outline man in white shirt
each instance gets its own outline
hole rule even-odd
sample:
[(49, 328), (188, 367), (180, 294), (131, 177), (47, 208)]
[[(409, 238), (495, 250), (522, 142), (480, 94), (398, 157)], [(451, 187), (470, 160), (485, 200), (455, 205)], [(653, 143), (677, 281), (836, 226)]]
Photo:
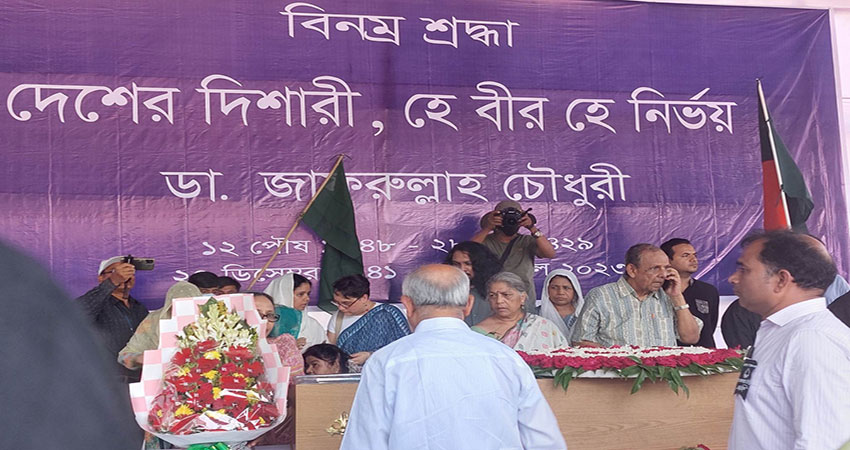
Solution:
[(341, 448), (350, 450), (413, 449), (567, 449), (558, 424), (531, 371), (514, 350), (493, 339), (471, 331), (463, 320), (473, 306), (473, 298), (469, 294), (469, 279), (460, 269), (447, 265), (429, 265), (418, 269), (406, 277), (403, 283), (401, 301), (405, 305), (413, 332), (375, 352), (365, 364)]
[(742, 244), (744, 250), (737, 263), (737, 270), (729, 279), (743, 307), (763, 317), (750, 355), (747, 359), (736, 389), (735, 409), (729, 443), (729, 449), (835, 449), (850, 440), (850, 393), (850, 330), (826, 309), (824, 291), (835, 278), (836, 268), (823, 247), (816, 244), (810, 237), (788, 231), (775, 231), (747, 237)]

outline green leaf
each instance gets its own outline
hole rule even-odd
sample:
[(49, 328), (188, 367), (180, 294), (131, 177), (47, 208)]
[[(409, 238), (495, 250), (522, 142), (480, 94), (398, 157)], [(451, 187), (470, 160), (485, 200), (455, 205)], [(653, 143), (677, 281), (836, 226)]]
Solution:
[(678, 385), (681, 386), (682, 389), (688, 398), (689, 398), (689, 390), (684, 382), (684, 381), (679, 372), (674, 370), (672, 373), (673, 378)]
[(643, 383), (647, 377), (647, 371), (641, 371), (633, 384), (631, 391), (631, 395), (635, 393), (641, 388)]
[(619, 372), (620, 376), (625, 377), (631, 377), (637, 375), (641, 370), (640, 366), (634, 365), (636, 366), (630, 366), (620, 370)]

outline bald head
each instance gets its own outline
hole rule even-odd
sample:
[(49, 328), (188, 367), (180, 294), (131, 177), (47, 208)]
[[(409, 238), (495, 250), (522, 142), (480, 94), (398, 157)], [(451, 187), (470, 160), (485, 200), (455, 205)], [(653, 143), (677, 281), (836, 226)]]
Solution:
[(415, 306), (466, 307), (469, 295), (469, 280), (465, 273), (456, 267), (444, 264), (434, 264), (421, 267), (409, 274), (404, 280), (402, 287), (402, 294), (410, 298)]

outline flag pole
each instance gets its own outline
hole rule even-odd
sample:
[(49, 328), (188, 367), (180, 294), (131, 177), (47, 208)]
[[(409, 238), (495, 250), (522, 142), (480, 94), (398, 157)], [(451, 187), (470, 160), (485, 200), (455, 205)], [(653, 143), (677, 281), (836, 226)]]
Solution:
[(766, 124), (768, 125), (768, 136), (774, 163), (780, 189), (779, 190), (780, 196), (783, 206), (783, 210), (788, 229), (792, 227), (785, 193), (783, 187), (782, 173), (781, 172), (777, 155), (775, 143), (773, 135), (773, 125), (767, 107), (760, 79), (757, 79), (757, 85), (760, 104), (763, 111), (764, 111)]
[(322, 191), (330, 180), (331, 176), (342, 162), (345, 155), (343, 154), (339, 154), (335, 163), (328, 175), (308, 203), (303, 209), (290, 229), (273, 254), (265, 264), (261, 270), (256, 273), (254, 278), (249, 285), (246, 290), (250, 291), (260, 277), (270, 265), (286, 244), (296, 228), (314, 202), (317, 197)]

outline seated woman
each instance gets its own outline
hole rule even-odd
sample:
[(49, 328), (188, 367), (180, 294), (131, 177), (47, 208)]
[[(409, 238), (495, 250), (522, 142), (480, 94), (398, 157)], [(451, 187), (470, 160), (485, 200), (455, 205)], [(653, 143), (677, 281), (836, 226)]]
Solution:
[(306, 374), (311, 375), (316, 375), (339, 374), (348, 373), (348, 364), (349, 356), (344, 352), (334, 345), (325, 343), (316, 345), (309, 348), (303, 353), (305, 370)]
[(159, 345), (159, 330), (160, 320), (171, 318), (171, 308), (173, 299), (198, 297), (203, 295), (201, 291), (196, 285), (182, 281), (174, 284), (167, 291), (163, 307), (149, 313), (147, 317), (140, 323), (135, 332), (123, 349), (118, 353), (118, 362), (132, 370), (140, 369), (143, 363), (143, 357), (144, 351), (157, 349)]
[(529, 351), (547, 351), (559, 348), (569, 347), (568, 342), (558, 329), (556, 325), (546, 319), (534, 314), (525, 312), (523, 308), (527, 295), (524, 281), (514, 274), (509, 272), (501, 272), (491, 277), (487, 285), (488, 291), (488, 298), (492, 312), (490, 316), (471, 328), (472, 330), (495, 338), (516, 350)]
[(259, 445), (292, 444), (295, 436), (294, 403), (295, 405), (294, 388), (295, 377), (304, 373), (304, 363), (296, 343), (295, 337), (290, 334), (285, 333), (275, 337), (270, 337), (274, 324), (280, 317), (276, 312), (273, 298), (263, 293), (251, 293), (254, 297), (254, 304), (261, 318), (267, 320), (267, 340), (279, 354), (282, 364), (290, 367), (290, 387), (287, 392), (288, 396), (286, 418), (281, 424), (257, 439), (251, 442), (250, 446)]
[(570, 341), (573, 330), (584, 303), (581, 287), (574, 273), (565, 269), (557, 269), (550, 272), (543, 286), (541, 298), (540, 316), (555, 324), (564, 336)]
[(276, 323), (271, 335), (275, 337), (285, 333), (290, 334), (296, 338), (298, 348), (302, 351), (311, 346), (326, 342), (325, 330), (318, 321), (308, 315), (305, 310), (309, 302), (309, 296), (312, 286), (311, 282), (301, 275), (289, 272), (282, 276), (274, 279), (263, 292), (275, 301), (275, 312), (281, 317)]
[(491, 276), (501, 271), (501, 264), (498, 258), (485, 245), (471, 241), (466, 241), (456, 245), (451, 249), (445, 262), (461, 269), (470, 278), (470, 293), (474, 298), (474, 303), (471, 312), (465, 319), (468, 325), (474, 325), (483, 320), (491, 314), (489, 303), (487, 299), (487, 282)]
[(370, 300), (370, 288), (368, 279), (359, 273), (341, 278), (333, 283), (334, 298), (333, 302), (339, 309), (331, 316), (328, 326), (328, 341), (350, 355), (350, 367), (352, 371), (359, 372), (359, 368), (374, 351), (410, 333), (409, 324), (405, 315), (398, 307), (386, 304), (380, 304)]

